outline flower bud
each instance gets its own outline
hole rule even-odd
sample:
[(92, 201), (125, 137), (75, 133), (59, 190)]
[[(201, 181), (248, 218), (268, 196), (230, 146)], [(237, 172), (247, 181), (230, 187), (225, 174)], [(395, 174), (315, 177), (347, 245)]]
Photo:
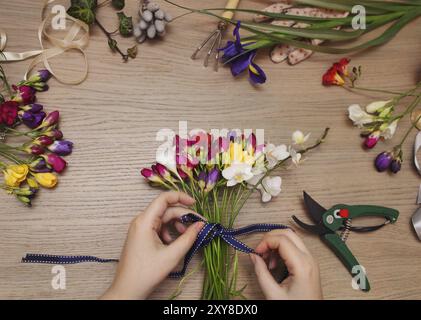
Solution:
[(219, 179), (220, 175), (220, 173), (218, 169), (217, 168), (213, 168), (209, 173), (207, 177), (206, 185), (205, 190), (207, 192), (211, 191), (215, 186)]
[(40, 155), (44, 153), (45, 151), (45, 150), (42, 146), (38, 145), (32, 145), (25, 147), (23, 150), (29, 154), (36, 155)]
[(42, 128), (51, 126), (57, 124), (59, 119), (59, 111), (54, 111), (47, 115), (47, 116), (43, 121), (39, 127), (37, 128)]
[(63, 138), (63, 132), (55, 128), (54, 128), (45, 132), (44, 134), (47, 136), (54, 138), (55, 140), (59, 140)]
[(64, 140), (56, 140), (58, 141), (54, 141), (52, 144), (48, 146), (48, 150), (57, 154), (57, 155), (64, 156), (68, 155), (72, 153), (73, 145), (74, 144), (70, 141)]
[(145, 168), (141, 170), (141, 175), (149, 181), (152, 182), (159, 183), (163, 183), (163, 181), (153, 170), (146, 168)]
[(391, 102), (391, 100), (386, 100), (388, 101), (376, 101), (371, 103), (366, 106), (366, 111), (369, 113), (376, 113), (376, 112), (380, 113), (387, 104)]
[(58, 181), (57, 176), (51, 173), (34, 173), (32, 174), (35, 179), (42, 187), (47, 188), (54, 188), (57, 184)]
[(53, 144), (54, 140), (51, 138), (47, 136), (41, 136), (33, 140), (33, 144), (44, 146), (48, 146), (52, 144)]
[(378, 131), (376, 131), (367, 136), (364, 142), (365, 147), (370, 149), (374, 147), (377, 143), (378, 142), (380, 137), (380, 132)]
[(382, 152), (376, 157), (375, 162), (375, 166), (378, 172), (382, 172), (387, 170), (390, 166), (393, 159), (392, 154), (391, 152)]
[(55, 172), (60, 173), (66, 168), (67, 164), (67, 162), (59, 156), (53, 153), (51, 153), (47, 155), (42, 155), (42, 156), (45, 160), (47, 163), (47, 164), (51, 166)]
[(49, 70), (45, 69), (41, 69), (43, 70), (39, 70), (33, 75), (28, 79), (28, 82), (46, 82), (50, 79), (52, 75)]

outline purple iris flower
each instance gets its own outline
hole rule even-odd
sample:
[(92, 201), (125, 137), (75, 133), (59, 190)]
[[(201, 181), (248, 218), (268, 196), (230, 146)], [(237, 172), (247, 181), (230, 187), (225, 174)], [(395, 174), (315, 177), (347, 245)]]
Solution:
[(72, 153), (73, 145), (74, 144), (70, 141), (64, 140), (57, 140), (52, 144), (48, 146), (48, 150), (55, 153), (56, 154), (62, 156), (66, 156)]
[(253, 61), (256, 55), (256, 50), (247, 51), (247, 45), (254, 44), (251, 42), (244, 44), (241, 43), (241, 38), (239, 32), (240, 26), (241, 24), (239, 20), (232, 34), (235, 36), (235, 41), (228, 41), (225, 47), (220, 49), (223, 53), (222, 61), (226, 62), (230, 60), (231, 70), (233, 76), (237, 76), (246, 70), (249, 72), (249, 77), (250, 81), (254, 84), (263, 84), (266, 80), (266, 76), (263, 70)]

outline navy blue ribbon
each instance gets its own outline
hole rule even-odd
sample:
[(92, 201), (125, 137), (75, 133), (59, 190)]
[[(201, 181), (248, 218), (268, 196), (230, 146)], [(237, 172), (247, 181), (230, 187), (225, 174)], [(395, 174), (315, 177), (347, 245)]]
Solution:
[[(199, 233), (192, 247), (186, 255), (184, 261), (183, 268), (179, 271), (170, 273), (169, 278), (179, 278), (185, 275), (189, 263), (198, 250), (205, 247), (209, 244), (216, 238), (220, 238), (236, 250), (249, 254), (257, 254), (254, 250), (236, 238), (236, 236), (259, 232), (268, 232), (272, 230), (290, 228), (280, 224), (254, 224), (244, 227), (236, 229), (226, 228), (218, 223), (211, 223), (194, 214), (190, 213), (181, 217), (181, 222), (184, 224), (194, 223), (199, 221), (204, 222), (204, 226)], [(104, 259), (91, 256), (69, 256), (57, 255), (35, 254), (28, 254), (22, 258), (22, 263), (66, 264), (74, 264), (86, 262), (94, 262), (101, 263), (118, 262), (118, 259)]]

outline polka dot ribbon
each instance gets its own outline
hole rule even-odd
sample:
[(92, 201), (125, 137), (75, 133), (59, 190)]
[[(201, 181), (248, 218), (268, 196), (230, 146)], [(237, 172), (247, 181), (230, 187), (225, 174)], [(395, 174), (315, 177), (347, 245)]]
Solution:
[[(223, 227), (221, 224), (208, 222), (195, 214), (189, 213), (181, 217), (181, 222), (185, 225), (201, 221), (205, 224), (199, 233), (192, 247), (185, 256), (182, 269), (178, 271), (170, 273), (169, 278), (179, 278), (185, 275), (188, 265), (195, 254), (201, 249), (207, 246), (216, 238), (220, 238), (230, 246), (236, 250), (249, 254), (251, 253), (256, 254), (254, 250), (236, 238), (238, 236), (259, 232), (267, 232), (279, 229), (288, 229), (289, 227), (279, 224), (254, 224), (244, 227), (236, 229), (228, 228)], [(92, 256), (75, 256), (57, 255), (35, 254), (28, 254), (22, 258), (22, 263), (64, 264), (76, 264), (86, 262), (106, 263), (111, 262), (118, 262), (118, 259), (104, 259)]]

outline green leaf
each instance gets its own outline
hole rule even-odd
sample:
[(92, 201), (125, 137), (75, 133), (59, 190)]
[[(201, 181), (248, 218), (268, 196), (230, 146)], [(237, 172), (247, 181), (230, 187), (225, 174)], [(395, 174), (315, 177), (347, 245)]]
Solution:
[(71, 0), (71, 5), (67, 12), (69, 15), (84, 22), (89, 25), (93, 24), (95, 21), (95, 11), (97, 7), (97, 0)]
[(115, 39), (111, 39), (111, 38), (108, 40), (108, 44), (111, 50), (114, 51), (116, 50), (117, 45), (117, 41)]
[(125, 0), (112, 0), (112, 6), (117, 10), (122, 10), (125, 6)]
[(122, 36), (127, 37), (132, 35), (133, 31), (133, 26), (132, 17), (127, 17), (123, 12), (119, 12), (117, 13), (119, 20), (119, 31)]

